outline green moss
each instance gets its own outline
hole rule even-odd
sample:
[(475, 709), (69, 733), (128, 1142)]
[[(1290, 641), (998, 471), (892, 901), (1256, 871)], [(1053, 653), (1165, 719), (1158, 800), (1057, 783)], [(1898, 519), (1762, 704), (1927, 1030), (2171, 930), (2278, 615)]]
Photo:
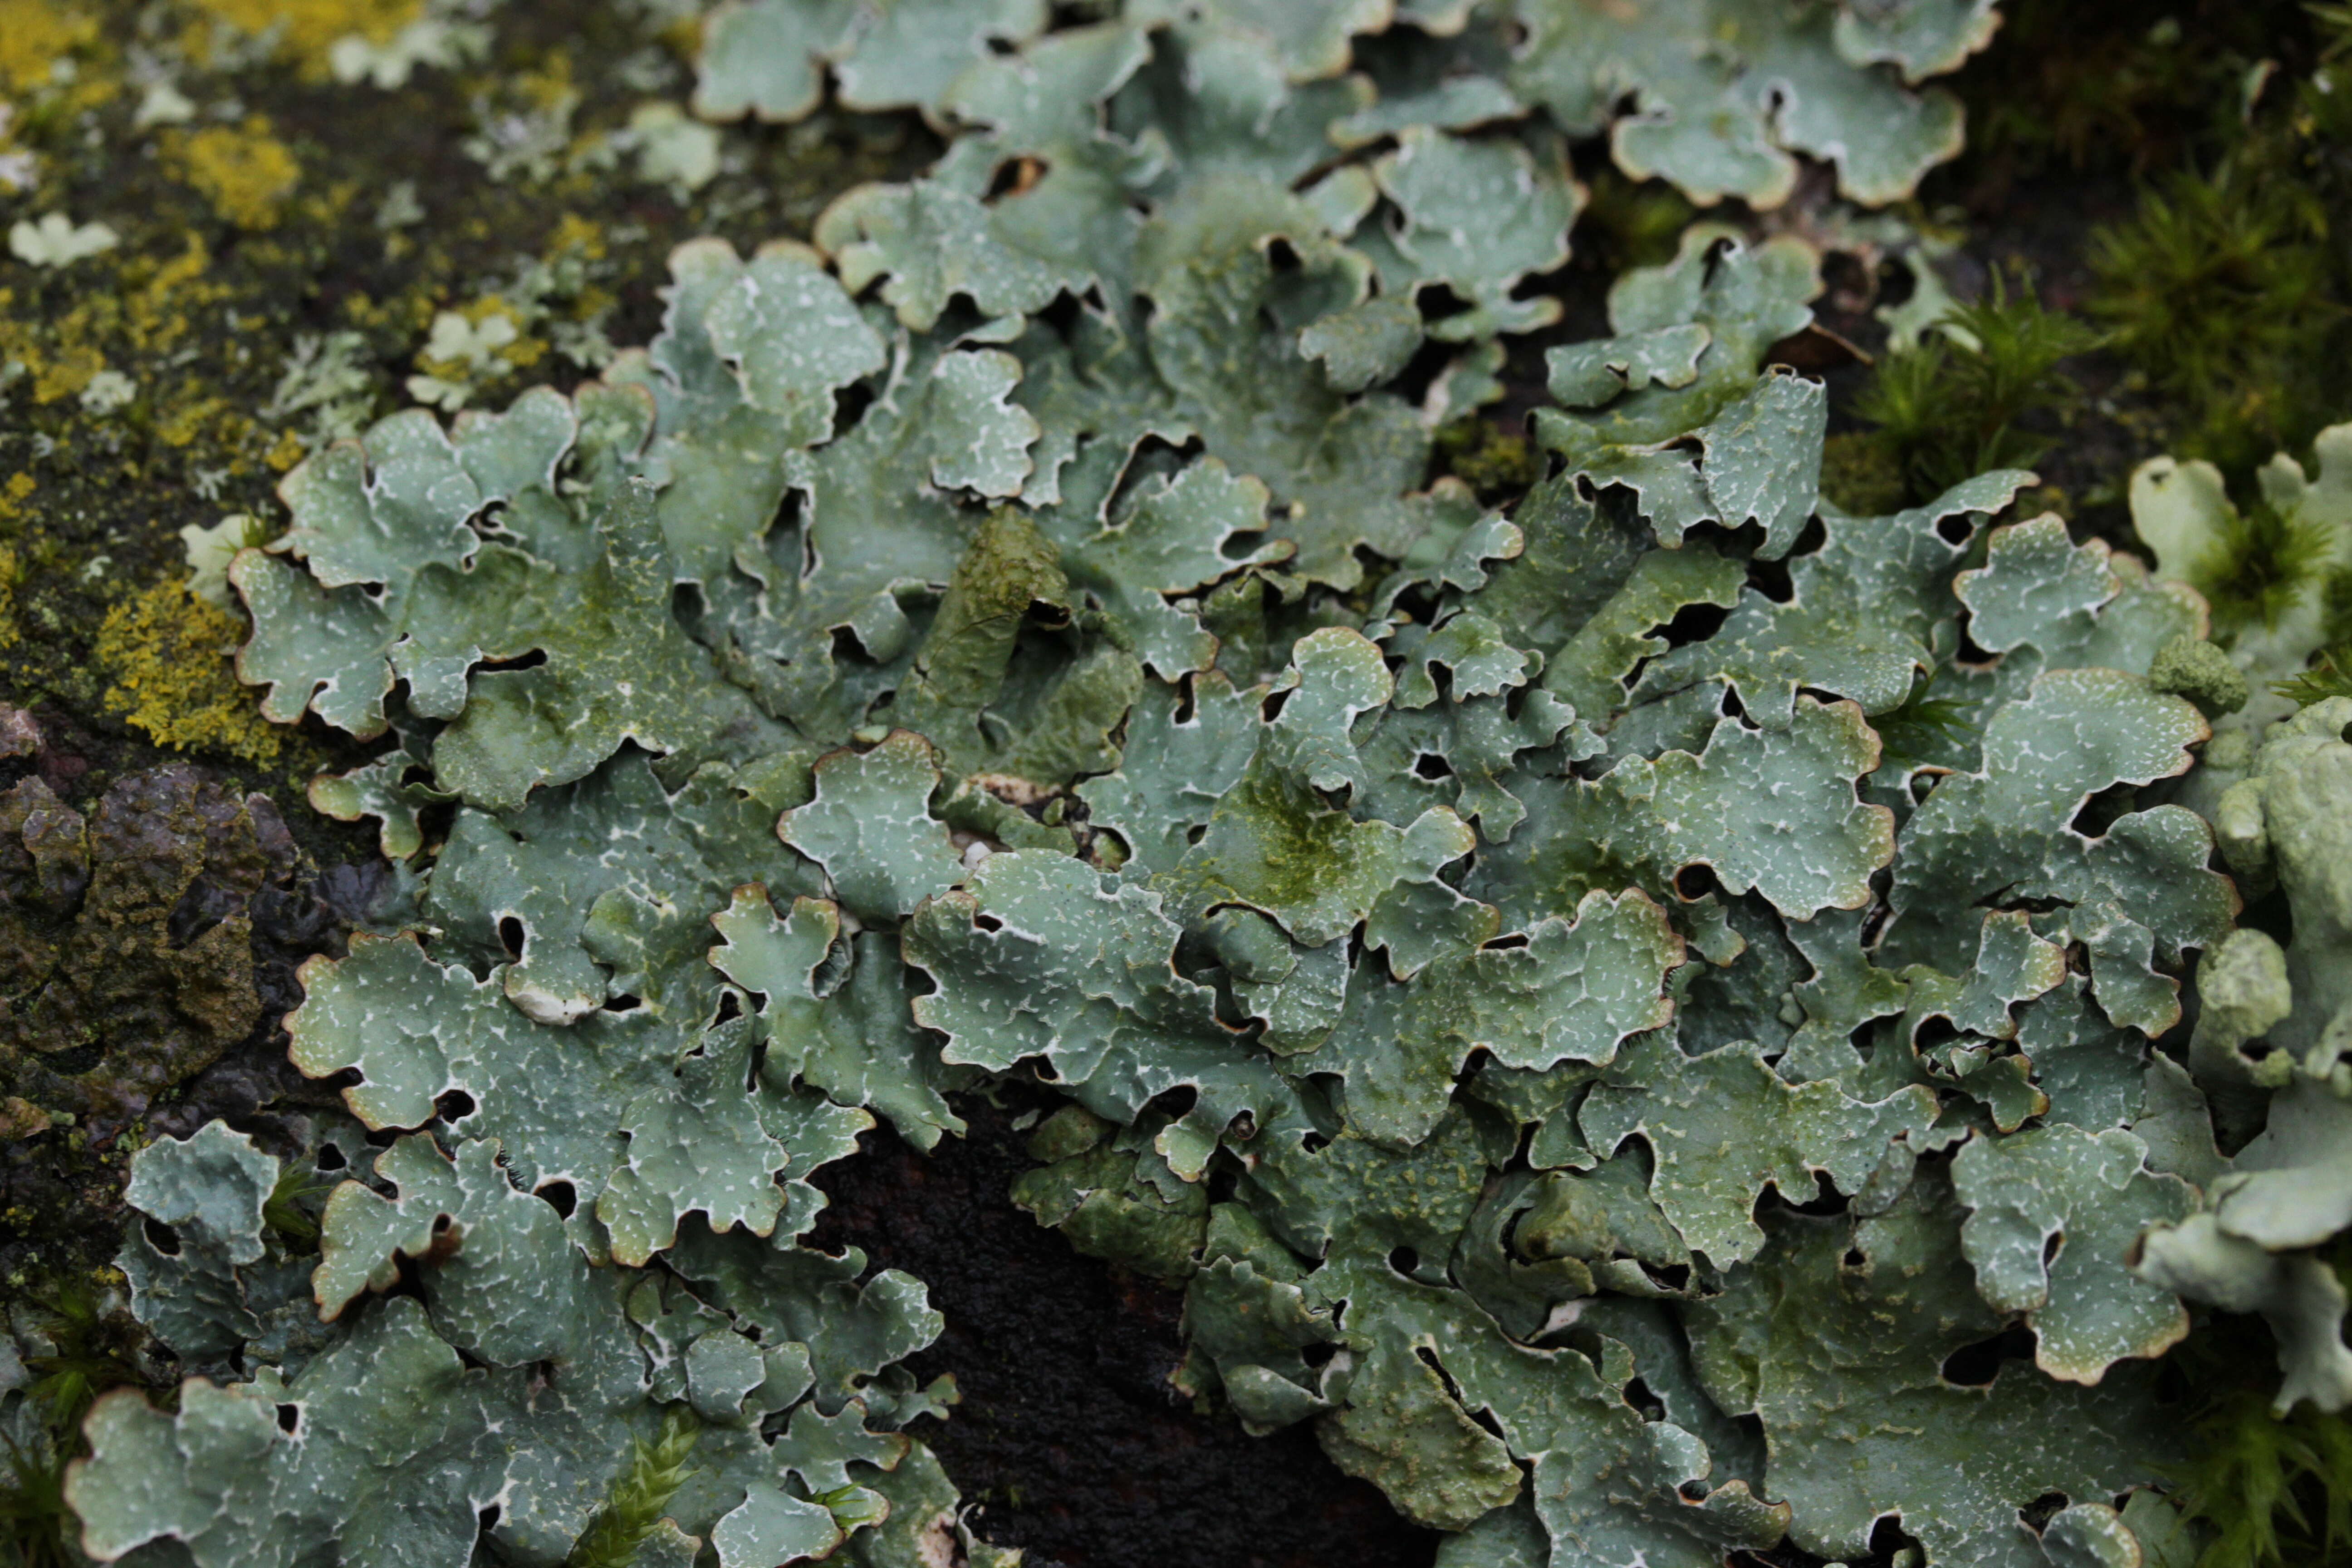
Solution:
[(1506, 432), (1486, 418), (1474, 414), (1446, 424), (1435, 433), (1434, 459), (1442, 470), (1462, 479), (1485, 499), (1523, 491), (1542, 476), (1542, 459), (1525, 436)]
[(2303, 598), (2315, 581), (2326, 572), (2335, 551), (2335, 528), (2326, 521), (2292, 519), (2258, 498), (2223, 517), (2215, 540), (2190, 565), (2189, 580), (2210, 603), (2216, 629), (2227, 633), (2275, 625), (2280, 616)]
[(2321, 653), (2309, 668), (2291, 678), (2273, 682), (2270, 689), (2276, 695), (2306, 706), (2335, 697), (2352, 697), (2352, 668), (2340, 662), (2335, 651)]
[(655, 1443), (635, 1442), (631, 1462), (614, 1483), (605, 1505), (575, 1543), (565, 1561), (566, 1568), (628, 1568), (644, 1542), (652, 1532), (689, 1472), (691, 1454), (700, 1433), (700, 1422), (688, 1407), (675, 1405), (664, 1411), (662, 1426)]
[(7, 1447), (5, 1474), (0, 1477), (0, 1555), (7, 1568), (79, 1568), (79, 1554), (68, 1542), (78, 1528), (64, 1500), (64, 1478), (69, 1461), (63, 1447), (52, 1442), (0, 1437)]
[(2175, 406), (2176, 449), (2242, 471), (2279, 447), (2306, 442), (2325, 416), (2327, 385), (2341, 376), (2328, 365), (2344, 318), (2319, 220), (2303, 205), (2289, 172), (2247, 157), (2215, 174), (2177, 172), (2147, 191), (2133, 219), (2097, 232), (2089, 256), (2098, 281), (2088, 309), (2111, 330), (2113, 347)]
[(1827, 438), (1820, 479), (1821, 493), (1840, 509), (1853, 516), (1869, 517), (1887, 515), (1902, 508), (1909, 493), (1900, 457), (1889, 445), (1864, 432), (1846, 432)]
[(1916, 347), (1888, 354), (1853, 404), (1854, 414), (1875, 427), (1867, 439), (1876, 450), (1867, 460), (1845, 456), (1837, 482), (1860, 489), (1884, 510), (1884, 497), (1896, 492), (1890, 479), (1899, 474), (1903, 500), (1923, 503), (1966, 478), (1996, 468), (2028, 467), (2050, 448), (2053, 437), (2026, 428), (2025, 421), (2060, 407), (2074, 391), (2074, 382), (2059, 368), (2062, 363), (2095, 346), (2096, 335), (2071, 317), (2044, 310), (2035, 294), (1996, 273), (1988, 297), (1947, 312)]
[(320, 1179), (317, 1170), (303, 1160), (287, 1161), (262, 1209), (264, 1225), (289, 1242), (315, 1248), (320, 1234), (319, 1213), (328, 1196), (341, 1183), (335, 1179)]
[(2147, 5), (2104, 0), (2009, 0), (1992, 48), (1959, 83), (1968, 103), (1971, 163), (2011, 174), (2120, 166), (2139, 169), (2174, 160), (2185, 143), (2206, 134), (2217, 96), (2237, 86), (2248, 66), (2302, 30), (2301, 5), (2273, 3), (2197, 9), (2193, 35), (2178, 15)]
[(1972, 729), (1970, 706), (1964, 700), (1929, 697), (1930, 684), (1921, 681), (1897, 708), (1874, 717), (1872, 722), (1883, 743), (1883, 765), (1894, 770), (1927, 763), (1947, 752), (1953, 742), (1968, 735)]
[(1598, 239), (1611, 270), (1620, 272), (1631, 268), (1659, 265), (1672, 260), (1682, 233), (1696, 213), (1688, 199), (1664, 180), (1633, 181), (1609, 163), (1598, 169), (1588, 186), (1588, 201), (1579, 221), (1579, 246)]
[(2352, 568), (2337, 565), (2329, 567), (2320, 601), (2326, 646), (2308, 668), (2272, 684), (2272, 691), (2305, 706), (2336, 696), (2352, 696)]
[(22, 1293), (23, 1306), (50, 1349), (24, 1359), (32, 1381), (6, 1401), (23, 1405), (0, 1436), (6, 1451), (0, 1473), (0, 1568), (77, 1568), (87, 1561), (75, 1545), (79, 1527), (65, 1503), (63, 1485), (68, 1466), (87, 1449), (79, 1431), (81, 1418), (100, 1392), (143, 1381), (133, 1351), (145, 1334), (129, 1314), (108, 1303), (104, 1287), (120, 1280), (68, 1278)]
[(2173, 1477), (2187, 1517), (2203, 1521), (2210, 1532), (2196, 1568), (2298, 1568), (2338, 1560), (2338, 1549), (2352, 1545), (2352, 1421), (2301, 1405), (2282, 1417), (2273, 1413), (2263, 1377), (2272, 1362), (2266, 1333), (2249, 1321), (2224, 1318), (2196, 1335), (2177, 1353), (2195, 1374), (2200, 1401), (2193, 1423), (2198, 1451)]

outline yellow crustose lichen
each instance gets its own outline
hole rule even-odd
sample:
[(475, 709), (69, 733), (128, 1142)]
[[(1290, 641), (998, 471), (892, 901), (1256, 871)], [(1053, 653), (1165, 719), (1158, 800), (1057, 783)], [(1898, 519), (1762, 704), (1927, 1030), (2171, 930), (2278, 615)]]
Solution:
[(40, 0), (0, 0), (0, 93), (23, 94), (51, 82), (55, 62), (92, 41), (97, 32), (96, 19)]
[(301, 167), (292, 151), (272, 135), (267, 117), (252, 116), (238, 128), (217, 126), (170, 138), (165, 144), (166, 157), (183, 180), (204, 196), (222, 217), (241, 228), (257, 231), (275, 227), (286, 202), (300, 181)]
[(257, 37), (276, 30), (278, 54), (296, 62), (308, 76), (322, 77), (327, 73), (329, 50), (338, 39), (357, 34), (378, 45), (387, 41), (423, 13), (423, 0), (196, 0), (196, 8), (212, 20)]
[(244, 631), (243, 620), (200, 599), (182, 582), (165, 580), (110, 609), (99, 631), (96, 661), (113, 681), (105, 697), (106, 707), (163, 746), (223, 752), (253, 763), (274, 763), (283, 745), (282, 734), (261, 718), (234, 676), (230, 658)]
[(16, 615), (16, 590), (22, 578), (22, 566), (15, 551), (0, 545), (0, 650), (12, 647), (20, 639)]

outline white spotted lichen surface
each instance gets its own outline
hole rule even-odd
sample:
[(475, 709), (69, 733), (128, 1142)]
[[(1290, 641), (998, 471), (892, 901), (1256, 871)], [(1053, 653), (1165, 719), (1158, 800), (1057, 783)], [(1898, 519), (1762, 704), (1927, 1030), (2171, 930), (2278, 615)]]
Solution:
[[(1563, 139), (1603, 133), (1625, 170), (1768, 206), (1814, 155), (1854, 200), (1892, 200), (1958, 144), (1958, 109), (1929, 86), (1989, 36), (1990, 5), (1139, 0), (1056, 28), (1043, 4), (737, 0), (708, 18), (697, 106), (707, 118), (916, 110), (948, 142), (925, 178), (843, 195), (803, 245), (680, 247), (659, 335), (586, 384), (445, 420), (413, 408), (311, 454), (282, 487), (292, 526), (227, 569), (252, 624), (237, 664), (273, 721), (320, 721), (388, 749), (312, 794), (415, 868), (414, 918), (306, 966), (292, 1053), (355, 1117), (310, 1163), (334, 1174), (313, 1268), (264, 1219), (291, 1170), (219, 1123), (139, 1155), (123, 1266), (141, 1317), (199, 1376), (167, 1411), (128, 1391), (100, 1400), (67, 1491), (97, 1560), (232, 1564), (1002, 1563), (908, 1423), (952, 1399), (903, 1367), (941, 1328), (919, 1279), (810, 1247), (822, 1170), (879, 1122), (920, 1149), (963, 1131), (954, 1097), (1012, 1075), (1062, 1095), (1013, 1196), (1081, 1247), (1187, 1291), (1185, 1393), (1262, 1432), (1296, 1424), (1443, 1541), (1444, 1568), (1704, 1568), (1743, 1548), (1861, 1558), (1891, 1518), (1919, 1564), (2188, 1564), (2199, 1543), (2159, 1483), (2183, 1456), (2157, 1373), (2200, 1303), (2269, 1314), (2284, 1348), (2283, 1401), (2352, 1402), (2342, 1288), (2314, 1251), (2352, 1219), (2337, 1005), (2349, 706), (2322, 702), (2199, 777), (2219, 658), (2197, 590), (2011, 503), (2032, 475), (1995, 471), (1894, 516), (1850, 517), (1818, 493), (1827, 394), (1774, 360), (1822, 285), (1809, 245), (1707, 222), (1610, 291), (1606, 336), (1554, 348), (1533, 427), (1549, 471), (1507, 510), (1429, 471), (1433, 426), (1501, 396), (1505, 343), (1560, 316), (1527, 281), (1562, 264), (1580, 201)], [(2294, 941), (2237, 927), (2242, 898), (2281, 888)], [(2159, 1050), (2204, 966), (2193, 1047)]]

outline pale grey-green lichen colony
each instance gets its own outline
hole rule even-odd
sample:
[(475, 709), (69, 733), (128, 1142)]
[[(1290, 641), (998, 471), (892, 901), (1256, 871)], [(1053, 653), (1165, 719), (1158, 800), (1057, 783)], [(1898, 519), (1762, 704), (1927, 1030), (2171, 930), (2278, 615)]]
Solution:
[[(1958, 109), (1929, 87), (1990, 34), (1990, 0), (1588, 5), (1580, 0), (1132, 0), (1052, 31), (1042, 0), (745, 0), (709, 20), (698, 110), (790, 120), (820, 103), (919, 110), (951, 139), (928, 178), (844, 195), (804, 246), (681, 247), (660, 336), (569, 397), (540, 390), (499, 415), (403, 413), (312, 457), (286, 481), (292, 529), (230, 569), (254, 625), (239, 667), (279, 722), (307, 714), (398, 747), (313, 794), (418, 866), (414, 921), (306, 969), (296, 1061), (349, 1082), (318, 1267), (293, 1267), (262, 1220), (278, 1164), (221, 1125), (142, 1154), (128, 1250), (138, 1311), (202, 1378), (165, 1414), (130, 1392), (100, 1402), (69, 1491), (92, 1556), (160, 1565), (562, 1563), (681, 1405), (703, 1424), (684, 1477), (634, 1561), (758, 1568), (835, 1553), (879, 1568), (1009, 1556), (958, 1530), (954, 1487), (904, 1425), (945, 1399), (898, 1365), (940, 1329), (919, 1281), (803, 1244), (824, 1199), (811, 1178), (880, 1118), (919, 1148), (961, 1131), (954, 1093), (1014, 1073), (1064, 1093), (1017, 1197), (1087, 1250), (1185, 1286), (1189, 1390), (1264, 1430), (1311, 1420), (1329, 1454), (1445, 1538), (1443, 1565), (1712, 1565), (1738, 1547), (1861, 1556), (1888, 1515), (1932, 1564), (2184, 1564), (2199, 1544), (2157, 1483), (2179, 1455), (2154, 1373), (2200, 1302), (2269, 1315), (2286, 1360), (2282, 1399), (2352, 1400), (2342, 1289), (2313, 1251), (2352, 1219), (2352, 1079), (2339, 1061), (2352, 703), (2212, 738), (2208, 616), (2194, 591), (2045, 517), (1992, 526), (2031, 476), (1994, 472), (1894, 517), (1847, 517), (1818, 494), (1825, 393), (1769, 361), (1822, 287), (1813, 249), (1706, 223), (1610, 293), (1610, 336), (1554, 350), (1535, 429), (1551, 471), (1505, 514), (1428, 471), (1432, 426), (1501, 395), (1502, 342), (1559, 315), (1526, 280), (1563, 262), (1580, 200), (1563, 140), (1606, 132), (1624, 169), (1768, 206), (1816, 156), (1854, 201), (1892, 200), (1958, 144)], [(2195, 532), (2192, 469), (2143, 475), (2151, 543)], [(2279, 885), (2294, 907), (2293, 943), (2234, 927), (2242, 896)], [(2197, 952), (2211, 975), (2186, 1057), (2160, 1050)], [(1990, 1383), (1954, 1382), (1949, 1358), (2023, 1327)], [(2345, 532), (2336, 472), (2281, 494)], [(2262, 1122), (2233, 1161), (2214, 1132)]]

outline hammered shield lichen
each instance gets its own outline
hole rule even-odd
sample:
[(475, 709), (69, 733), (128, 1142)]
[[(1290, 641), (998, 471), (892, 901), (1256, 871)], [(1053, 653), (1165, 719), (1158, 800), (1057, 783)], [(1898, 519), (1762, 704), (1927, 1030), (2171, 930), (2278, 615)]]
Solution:
[[(2213, 730), (2170, 674), (2214, 629), (2199, 592), (2011, 505), (2032, 476), (1999, 471), (1890, 517), (1850, 517), (1820, 494), (1828, 393), (1774, 358), (1822, 286), (1812, 246), (1706, 223), (1611, 289), (1606, 336), (1552, 348), (1532, 431), (1549, 468), (1497, 506), (1429, 473), (1433, 426), (1500, 397), (1505, 337), (1550, 326), (1580, 204), (1563, 138), (1606, 132), (1623, 168), (1769, 206), (1814, 153), (1858, 199), (1892, 200), (1957, 145), (1958, 108), (1919, 83), (1986, 41), (1990, 5), (1123, 5), (1080, 26), (1045, 7), (735, 0), (707, 18), (698, 110), (793, 121), (819, 103), (920, 112), (947, 140), (925, 178), (845, 193), (802, 246), (680, 247), (660, 335), (567, 397), (544, 389), (450, 426), (412, 409), (316, 452), (285, 481), (292, 529), (229, 568), (254, 625), (238, 666), (278, 722), (315, 718), (397, 748), (315, 793), (419, 862), (418, 920), (307, 968), (292, 1050), (380, 1142), (326, 1203), (310, 1337), (271, 1339), (287, 1269), (243, 1218), (268, 1160), (217, 1135), (143, 1153), (133, 1203), (187, 1237), (173, 1263), (125, 1253), (156, 1329), (250, 1358), (165, 1411), (110, 1395), (70, 1489), (98, 1558), (163, 1542), (197, 1563), (350, 1561), (559, 1563), (700, 1422), (654, 1542), (735, 1568), (845, 1552), (877, 1568), (944, 1561), (953, 1498), (907, 1423), (944, 1406), (900, 1364), (940, 1331), (919, 1281), (811, 1247), (819, 1171), (881, 1117), (919, 1147), (961, 1131), (955, 1094), (1007, 1077), (1063, 1096), (1013, 1197), (1086, 1250), (1185, 1288), (1191, 1348), (1176, 1385), (1265, 1431), (1297, 1423), (1444, 1542), (1442, 1563), (1713, 1564), (1737, 1550), (1862, 1555), (1892, 1516), (1931, 1564), (2132, 1561), (2176, 1522), (2155, 1488), (2180, 1456), (2152, 1373), (2198, 1299), (2273, 1313), (2299, 1392), (2343, 1402), (2342, 1299), (2310, 1251), (2340, 1226), (2326, 952), (2331, 709), (2270, 742), (2219, 811), (2231, 866), (2296, 901), (2295, 949), (2264, 966), (2184, 784)], [(2243, 1006), (2206, 1011), (2189, 1074), (2161, 1047), (2196, 963), (2246, 968)], [(2293, 1079), (2269, 1131), (2223, 1172), (2207, 1108)], [(2217, 1036), (2255, 1015), (2299, 1032), (2286, 1073)], [(1417, 76), (1362, 40), (1410, 31), (1431, 67)], [(1922, 747), (1897, 720), (1930, 700), (1956, 716)]]

